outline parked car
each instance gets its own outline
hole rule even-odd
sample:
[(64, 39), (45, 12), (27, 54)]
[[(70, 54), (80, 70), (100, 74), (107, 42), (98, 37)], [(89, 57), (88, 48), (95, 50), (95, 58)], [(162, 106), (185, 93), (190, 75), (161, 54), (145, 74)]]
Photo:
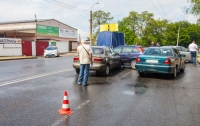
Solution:
[(185, 61), (190, 62), (190, 53), (189, 49), (186, 48), (182, 46), (162, 46), (165, 47), (173, 47), (177, 49), (178, 49), (181, 54), (185, 54)]
[(55, 58), (55, 56), (59, 57), (60, 55), (58, 48), (55, 46), (51, 46), (47, 47), (44, 51), (44, 57), (46, 58), (47, 57), (54, 56)]
[[(96, 71), (97, 76), (98, 75), (102, 73), (105, 75), (109, 75), (110, 71), (110, 69), (117, 68), (117, 69), (121, 69), (121, 62), (119, 54), (114, 52), (110, 47), (100, 46), (91, 46), (93, 53), (93, 66), (89, 68), (91, 69), (90, 70)], [(80, 66), (79, 55), (78, 55), (74, 57), (73, 62), (73, 66), (76, 71), (77, 74), (79, 74), (80, 70)]]
[(136, 57), (142, 54), (144, 51), (142, 47), (143, 46), (130, 46), (127, 45), (123, 46), (119, 46), (113, 49), (115, 51), (113, 52), (119, 53), (120, 59), (121, 57), (121, 61), (123, 65), (127, 65), (131, 66), (132, 69), (135, 69)]
[(171, 76), (175, 78), (177, 76), (177, 72), (184, 72), (185, 68), (185, 54), (180, 54), (180, 53), (176, 48), (170, 47), (149, 47), (143, 54), (137, 57), (136, 62), (136, 69), (141, 77), (145, 72), (148, 73), (159, 73), (168, 74), (173, 75)]

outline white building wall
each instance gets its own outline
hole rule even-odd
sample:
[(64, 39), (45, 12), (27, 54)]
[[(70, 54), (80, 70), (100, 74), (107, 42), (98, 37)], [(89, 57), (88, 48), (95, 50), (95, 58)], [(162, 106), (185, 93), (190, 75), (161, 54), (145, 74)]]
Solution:
[(21, 56), (22, 54), (22, 48), (21, 44), (0, 44), (0, 56)]
[(66, 42), (56, 42), (56, 46), (57, 46), (60, 53), (64, 53), (69, 52), (69, 42), (68, 41)]

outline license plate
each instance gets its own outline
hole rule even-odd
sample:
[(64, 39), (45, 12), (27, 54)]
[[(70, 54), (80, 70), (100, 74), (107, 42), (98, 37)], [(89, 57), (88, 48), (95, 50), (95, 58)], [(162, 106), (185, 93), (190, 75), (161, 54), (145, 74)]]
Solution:
[(158, 63), (158, 60), (146, 60), (147, 63)]

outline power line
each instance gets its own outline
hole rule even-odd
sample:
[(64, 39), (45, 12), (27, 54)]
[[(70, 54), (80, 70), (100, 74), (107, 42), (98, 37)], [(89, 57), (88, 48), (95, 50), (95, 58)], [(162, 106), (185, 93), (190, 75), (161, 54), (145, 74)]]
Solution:
[(58, 5), (68, 9), (70, 9), (78, 12), (81, 13), (88, 15), (88, 14), (80, 10), (78, 10), (74, 8), (72, 8), (57, 2), (49, 0), (45, 0), (45, 1)]
[(88, 10), (87, 10), (75, 7), (76, 6), (72, 6), (68, 4), (66, 4), (57, 0), (51, 0), (59, 3), (60, 3), (69, 7), (74, 8), (81, 11), (90, 11)]
[(167, 18), (167, 15), (164, 10), (159, 1), (160, 0), (157, 0), (164, 13)]
[(153, 0), (150, 0), (151, 2), (159, 13), (163, 18), (163, 16), (162, 15), (157, 8), (152, 1)]

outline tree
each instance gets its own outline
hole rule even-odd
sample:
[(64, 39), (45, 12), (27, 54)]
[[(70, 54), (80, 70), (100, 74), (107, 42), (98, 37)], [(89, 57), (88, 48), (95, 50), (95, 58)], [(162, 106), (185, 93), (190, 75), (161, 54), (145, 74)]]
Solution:
[(111, 22), (109, 21), (111, 21), (115, 18), (112, 17), (110, 12), (107, 12), (107, 13), (101, 10), (99, 10), (95, 12), (92, 14), (92, 25), (94, 34), (97, 34), (98, 30), (99, 31), (101, 23), (102, 24), (107, 24)]
[(123, 32), (125, 35), (125, 43), (128, 45), (134, 45), (135, 43), (135, 41), (137, 37), (132, 29), (131, 29), (125, 25), (125, 21), (121, 20), (123, 21), (120, 21), (118, 22), (119, 26), (119, 32)]
[(186, 13), (189, 14), (193, 14), (194, 16), (199, 17), (200, 15), (200, 0), (186, 0), (190, 3), (192, 4), (188, 7), (184, 7)]

